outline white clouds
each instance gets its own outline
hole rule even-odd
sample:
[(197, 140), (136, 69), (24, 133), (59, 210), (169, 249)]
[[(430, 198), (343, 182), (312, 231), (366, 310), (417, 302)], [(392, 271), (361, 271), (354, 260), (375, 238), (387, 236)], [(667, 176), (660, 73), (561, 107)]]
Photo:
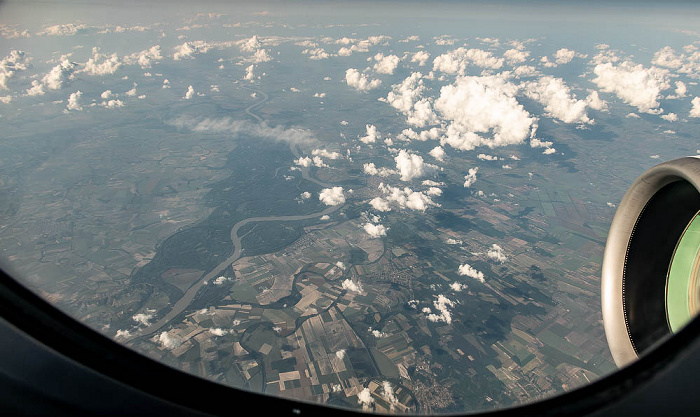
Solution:
[(385, 56), (381, 53), (379, 53), (374, 56), (374, 59), (376, 62), (373, 68), (377, 73), (386, 74), (392, 75), (397, 67), (400, 61), (399, 57), (395, 55), (391, 55)]
[(446, 155), (445, 151), (444, 150), (441, 146), (438, 146), (429, 151), (429, 155), (430, 155), (437, 160), (441, 162), (443, 162)]
[[(588, 116), (586, 112), (588, 102), (584, 100), (577, 100), (572, 94), (568, 86), (564, 83), (562, 79), (549, 76), (545, 76), (540, 78), (537, 82), (529, 82), (524, 84), (525, 93), (528, 97), (538, 101), (544, 105), (547, 114), (566, 123), (581, 123), (586, 124), (594, 122)], [(595, 103), (599, 106), (599, 97)]]
[(397, 174), (397, 171), (384, 167), (378, 169), (374, 163), (364, 163), (363, 166), (363, 173), (370, 175), (378, 175), (382, 177), (387, 177), (393, 174)]
[[(492, 76), (480, 77), (458, 77), (454, 84), (442, 87), (440, 96), (435, 103), (435, 108), (450, 122), (445, 137), (440, 141), (460, 150), (471, 150), (478, 146), (486, 145), (492, 148), (496, 147), (522, 143), (529, 135), (533, 134), (536, 127), (535, 120), (517, 101), (514, 96), (517, 91), (517, 87), (501, 78)], [(483, 137), (478, 133), (492, 133), (491, 138)]]
[(352, 280), (348, 278), (349, 279), (345, 279), (342, 283), (342, 288), (349, 291), (357, 293), (363, 293), (363, 289), (360, 281), (356, 282)]
[(372, 404), (374, 401), (368, 388), (364, 388), (357, 396), (358, 396), (358, 404), (362, 405), (363, 411), (367, 411), (371, 410)]
[(83, 66), (81, 71), (89, 75), (105, 75), (114, 74), (119, 69), (122, 64), (119, 59), (116, 53), (109, 55), (101, 53), (100, 48), (96, 47), (92, 50), (93, 55)]
[(322, 48), (310, 48), (302, 51), (302, 54), (307, 54), (311, 60), (318, 60), (325, 59), (329, 58), (330, 55)]
[(475, 49), (468, 49), (461, 47), (454, 50), (438, 56), (433, 61), (433, 71), (441, 71), (450, 74), (455, 74), (464, 75), (467, 65), (471, 64), (482, 68), (497, 69), (501, 68), (504, 62), (503, 58), (495, 58), (491, 52)]
[(122, 100), (116, 99), (111, 99), (113, 100), (104, 101), (99, 105), (106, 108), (114, 109), (112, 108), (120, 108), (125, 106), (125, 104)]
[(383, 212), (387, 212), (391, 210), (391, 209), (390, 205), (388, 201), (380, 197), (376, 197), (370, 201), (369, 204), (376, 210)]
[(163, 59), (160, 49), (160, 45), (156, 45), (150, 48), (124, 57), (123, 62), (128, 65), (138, 64), (142, 69), (151, 68), (152, 64), (157, 62)]
[(478, 167), (473, 168), (469, 169), (467, 175), (464, 176), (465, 181), (463, 185), (466, 188), (468, 188), (476, 182), (477, 178)]
[(126, 330), (118, 329), (115, 335), (115, 338), (118, 339), (126, 339), (131, 337), (131, 332), (128, 330)]
[(444, 322), (450, 324), (452, 320), (452, 316), (449, 307), (454, 307), (454, 302), (450, 300), (444, 295), (441, 294), (437, 296), (437, 300), (433, 300), (433, 304), (438, 313), (432, 313), (429, 308), (422, 310), (427, 314), (426, 318), (431, 321), (436, 322)]
[(62, 55), (59, 60), (59, 64), (53, 67), (40, 81), (34, 80), (32, 83), (32, 87), (26, 91), (27, 95), (33, 96), (45, 94), (45, 88), (52, 90), (57, 90), (61, 88), (66, 78), (72, 77), (72, 73), (76, 65), (68, 59), (70, 55)]
[(271, 127), (266, 124), (251, 123), (247, 121), (233, 120), (229, 118), (211, 119), (213, 118), (203, 118), (188, 116), (181, 116), (167, 123), (181, 129), (185, 129), (196, 132), (223, 133), (228, 133), (232, 135), (246, 134), (266, 139), (294, 143), (310, 143), (315, 141), (314, 136), (307, 130), (295, 128), (290, 128), (286, 129), (280, 126)]
[(382, 183), (377, 187), (383, 192), (383, 197), (377, 197), (369, 203), (376, 209), (382, 211), (388, 211), (391, 205), (397, 206), (401, 209), (407, 208), (412, 210), (423, 211), (432, 206), (439, 207), (439, 204), (435, 203), (429, 196), (421, 192), (414, 191), (408, 187), (401, 188), (388, 186)]
[(530, 54), (530, 52), (514, 48), (515, 49), (510, 49), (505, 52), (503, 56), (510, 65), (520, 64), (526, 61)]
[(418, 127), (422, 127), (429, 125), (436, 124), (438, 120), (428, 99), (422, 98), (422, 94), (425, 89), (422, 78), (422, 74), (418, 72), (414, 72), (401, 83), (392, 86), (392, 91), (388, 93), (385, 101), (407, 116), (407, 122), (411, 125)]
[(140, 324), (144, 326), (149, 326), (150, 324), (150, 320), (152, 320), (153, 316), (152, 314), (148, 313), (140, 313), (133, 316), (132, 315), (132, 320), (133, 320)]
[(230, 331), (219, 328), (211, 328), (210, 327), (209, 332), (215, 336), (223, 336), (229, 334), (229, 332)]
[(672, 122), (678, 121), (678, 117), (676, 113), (671, 113), (673, 112), (659, 116), (663, 119), (667, 121)]
[(333, 206), (338, 205), (345, 203), (345, 196), (343, 191), (343, 187), (337, 186), (330, 188), (326, 188), (321, 191), (319, 195), (319, 200), (325, 204), (329, 206)]
[(502, 263), (508, 258), (503, 254), (503, 250), (502, 247), (496, 244), (493, 244), (489, 250), (487, 252), (487, 256), (492, 259), (501, 263)]
[(477, 270), (470, 265), (465, 263), (459, 266), (458, 271), (459, 275), (463, 276), (467, 276), (471, 278), (475, 279), (483, 283), (485, 282), (483, 272)]
[(266, 50), (262, 49), (258, 49), (248, 60), (255, 63), (259, 63), (268, 62), (272, 60), (272, 57), (268, 54)]
[(554, 62), (551, 62), (548, 57), (544, 56), (540, 60), (543, 66), (550, 68), (569, 63), (575, 58), (586, 58), (587, 55), (576, 52), (572, 50), (566, 48), (562, 48), (557, 51), (554, 56)]
[(386, 236), (386, 231), (387, 231), (386, 227), (380, 224), (374, 224), (369, 222), (363, 225), (363, 229), (373, 238), (377, 238), (382, 236)]
[(401, 181), (407, 181), (424, 176), (429, 171), (433, 170), (435, 168), (427, 164), (425, 164), (422, 157), (418, 155), (412, 154), (405, 150), (401, 150), (397, 156), (394, 159), (396, 163), (396, 168), (400, 174)]
[(244, 79), (252, 82), (255, 78), (254, 71), (255, 67), (256, 66), (251, 64), (246, 68), (246, 72), (244, 76)]
[(195, 92), (192, 86), (193, 85), (189, 85), (184, 97), (184, 99), (190, 100), (195, 94)]
[(682, 67), (684, 63), (684, 54), (676, 54), (675, 50), (668, 45), (655, 53), (652, 60), (652, 64), (659, 66), (670, 68), (677, 69)]
[(477, 155), (477, 158), (481, 160), (494, 161), (499, 159), (499, 158), (495, 156), (489, 155), (482, 153), (481, 153)]
[(27, 68), (28, 59), (25, 52), (17, 50), (11, 50), (9, 54), (0, 61), (0, 88), (5, 89), (9, 89), (7, 84), (10, 78), (17, 72), (26, 70)]
[(238, 45), (241, 50), (245, 52), (253, 52), (262, 46), (262, 45), (258, 37), (255, 35), (250, 38), (244, 39), (238, 42)]
[(370, 144), (375, 142), (379, 137), (379, 135), (376, 126), (368, 124), (366, 126), (366, 135), (362, 137), (360, 137), (360, 141), (366, 144)]
[(329, 159), (334, 160), (338, 159), (342, 157), (340, 153), (334, 151), (330, 152), (325, 149), (315, 149), (312, 151), (312, 155), (317, 156), (321, 156)]
[(692, 107), (689, 113), (689, 116), (697, 118), (700, 117), (700, 97), (696, 97), (691, 101)]
[(668, 71), (657, 67), (645, 68), (641, 65), (636, 65), (629, 61), (625, 61), (616, 66), (613, 62), (605, 62), (597, 64), (594, 69), (596, 76), (592, 81), (599, 86), (602, 91), (616, 94), (623, 102), (638, 108), (639, 111), (654, 114), (660, 113), (664, 110), (659, 107), (660, 92), (669, 88)]
[(185, 59), (193, 58), (195, 54), (199, 54), (208, 52), (213, 46), (213, 44), (202, 41), (194, 41), (192, 42), (186, 42), (173, 48), (174, 49), (173, 58), (176, 61), (180, 60)]
[(78, 91), (70, 94), (67, 105), (66, 110), (71, 111), (69, 110), (80, 111), (84, 108), (79, 104), (79, 100), (82, 95), (82, 91)]
[(375, 88), (379, 87), (381, 84), (381, 80), (377, 79), (371, 80), (370, 81), (366, 74), (360, 73), (357, 69), (351, 68), (346, 71), (346, 82), (349, 86), (354, 88), (359, 91), (368, 91)]
[(591, 91), (586, 99), (586, 101), (589, 107), (595, 110), (602, 111), (608, 111), (608, 106), (606, 101), (601, 99), (596, 91)]
[(39, 36), (69, 36), (74, 35), (80, 31), (84, 30), (88, 28), (88, 26), (81, 24), (77, 25), (70, 23), (68, 24), (60, 24), (52, 26), (46, 27), (41, 31), (36, 34)]
[(228, 282), (232, 282), (233, 280), (233, 278), (227, 277), (222, 275), (213, 280), (213, 284), (218, 286), (221, 285), (222, 285)]
[(156, 337), (156, 341), (160, 343), (162, 347), (172, 350), (177, 348), (182, 344), (182, 340), (176, 336), (172, 336), (167, 332), (163, 332), (158, 336)]
[(430, 57), (430, 54), (424, 51), (419, 51), (415, 53), (414, 53), (411, 58), (411, 62), (417, 62), (419, 66), (425, 66), (427, 62)]

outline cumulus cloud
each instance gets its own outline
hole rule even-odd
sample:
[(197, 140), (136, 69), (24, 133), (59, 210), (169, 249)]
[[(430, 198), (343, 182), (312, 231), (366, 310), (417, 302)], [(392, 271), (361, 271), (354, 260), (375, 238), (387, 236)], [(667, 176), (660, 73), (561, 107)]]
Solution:
[(221, 285), (222, 285), (228, 282), (232, 282), (233, 280), (233, 278), (227, 277), (222, 275), (213, 280), (213, 284), (218, 286)]
[(681, 68), (684, 63), (684, 54), (677, 54), (675, 50), (669, 46), (665, 46), (665, 47), (655, 53), (652, 60), (652, 64), (659, 66), (675, 69)]
[(101, 53), (99, 47), (94, 47), (92, 50), (93, 56), (84, 63), (81, 72), (94, 76), (97, 75), (108, 75), (113, 74), (120, 68), (122, 64), (116, 53), (109, 55)]
[(610, 61), (598, 63), (594, 68), (595, 77), (592, 81), (604, 92), (613, 93), (624, 102), (635, 107), (641, 112), (656, 114), (663, 112), (659, 105), (660, 92), (670, 87), (668, 70), (655, 67), (647, 68), (640, 64), (636, 65), (630, 61), (625, 61), (619, 64)]
[(556, 67), (560, 65), (566, 64), (570, 62), (575, 58), (585, 58), (588, 56), (566, 48), (562, 48), (557, 51), (554, 56), (554, 62), (551, 62), (548, 57), (544, 57), (539, 61), (546, 67)]
[(182, 344), (182, 340), (176, 336), (172, 336), (167, 332), (164, 331), (157, 336), (156, 341), (163, 347), (171, 350), (178, 348)]
[(477, 270), (468, 264), (465, 263), (459, 266), (458, 271), (459, 275), (463, 276), (467, 276), (471, 278), (475, 279), (483, 283), (485, 282), (483, 272)]
[(383, 177), (387, 177), (393, 174), (397, 174), (397, 171), (385, 167), (377, 168), (374, 163), (364, 163), (363, 166), (363, 173), (370, 175), (377, 175)]
[(515, 48), (506, 51), (503, 56), (507, 62), (511, 65), (519, 64), (525, 62), (528, 58), (530, 56), (530, 52), (522, 50)]
[(11, 50), (9, 54), (0, 61), (0, 88), (7, 90), (8, 86), (7, 84), (10, 78), (16, 74), (17, 72), (26, 70), (29, 59), (27, 57), (25, 51), (15, 50)]
[(465, 181), (463, 185), (466, 188), (468, 188), (476, 182), (477, 178), (478, 167), (474, 167), (469, 169), (467, 175), (464, 176)]
[(407, 208), (412, 210), (423, 211), (430, 207), (439, 207), (439, 204), (435, 203), (427, 194), (417, 191), (415, 191), (408, 187), (401, 188), (389, 186), (381, 182), (378, 187), (384, 196), (373, 199), (370, 203), (375, 209), (382, 211), (389, 211), (381, 208), (389, 208), (393, 205), (401, 209)]
[(180, 129), (186, 129), (194, 132), (211, 133), (227, 133), (236, 136), (243, 134), (271, 140), (300, 144), (307, 144), (317, 141), (312, 133), (306, 130), (297, 128), (290, 128), (286, 129), (280, 126), (271, 127), (264, 123), (261, 124), (227, 118), (221, 118), (217, 119), (188, 116), (181, 116), (167, 123)]
[(83, 109), (79, 102), (80, 97), (82, 96), (82, 91), (78, 91), (74, 93), (71, 93), (68, 99), (66, 110), (71, 111), (69, 110), (80, 111)]
[(79, 32), (89, 28), (87, 25), (81, 24), (75, 25), (77, 24), (69, 23), (67, 24), (59, 24), (51, 26), (46, 27), (41, 31), (36, 33), (39, 36), (69, 36), (77, 34)]
[[(243, 46), (249, 39), (245, 40), (237, 41), (219, 41), (215, 42), (199, 41), (194, 41), (186, 42), (173, 48), (173, 60), (192, 59), (195, 55), (205, 53), (214, 48), (220, 49), (229, 48), (238, 45), (245, 52), (254, 52), (256, 48), (252, 49), (244, 48)], [(246, 61), (254, 60), (254, 58), (247, 58)]]
[(195, 92), (192, 86), (193, 85), (189, 85), (184, 97), (184, 99), (190, 100), (195, 94)]
[(312, 155), (317, 156), (321, 156), (329, 159), (334, 160), (338, 159), (342, 157), (340, 153), (334, 151), (332, 152), (327, 151), (329, 150), (323, 149), (315, 149), (312, 151)]
[(387, 231), (386, 227), (380, 224), (374, 224), (369, 222), (363, 225), (363, 229), (373, 238), (377, 238), (382, 236), (386, 236), (386, 231)]
[(358, 396), (358, 402), (362, 407), (364, 411), (368, 411), (372, 409), (372, 405), (374, 401), (368, 388), (364, 388), (357, 396)]
[(671, 113), (673, 112), (659, 116), (663, 119), (670, 122), (674, 122), (678, 120), (678, 117), (676, 113)]
[(40, 81), (36, 80), (32, 81), (32, 87), (26, 91), (27, 95), (33, 96), (45, 94), (45, 89), (56, 90), (62, 88), (64, 81), (73, 76), (73, 71), (77, 65), (69, 60), (69, 55), (64, 55), (59, 58), (59, 63), (50, 70)]
[(356, 69), (351, 68), (346, 71), (346, 82), (349, 86), (354, 88), (359, 91), (368, 91), (375, 88), (379, 87), (381, 84), (381, 80), (377, 79), (371, 80), (365, 74), (361, 73)]
[(374, 59), (376, 62), (373, 68), (377, 73), (386, 74), (392, 75), (397, 67), (400, 61), (399, 57), (395, 55), (391, 55), (385, 56), (381, 53), (379, 53), (374, 56)]
[(160, 45), (156, 45), (148, 49), (135, 53), (125, 56), (123, 60), (126, 65), (131, 65), (138, 64), (142, 69), (151, 68), (152, 64), (157, 62), (163, 59), (160, 49)]
[(524, 92), (530, 98), (536, 100), (545, 106), (545, 110), (549, 116), (556, 118), (566, 123), (579, 123), (586, 124), (593, 123), (593, 120), (589, 118), (586, 111), (589, 103), (585, 100), (577, 100), (568, 87), (561, 78), (557, 78), (550, 76), (545, 76), (534, 82), (529, 82), (524, 84)]
[(429, 172), (434, 171), (435, 167), (429, 164), (425, 164), (422, 157), (411, 153), (405, 150), (400, 150), (399, 154), (394, 159), (396, 163), (396, 168), (400, 175), (400, 179), (403, 181), (407, 181), (424, 176)]
[(255, 78), (254, 72), (255, 66), (256, 65), (249, 65), (245, 70), (246, 72), (243, 78), (252, 82)]
[(319, 200), (325, 204), (329, 206), (333, 206), (338, 205), (345, 203), (345, 197), (343, 187), (338, 186), (330, 188), (326, 188), (321, 191), (319, 195)]
[(407, 121), (411, 126), (421, 127), (438, 123), (438, 119), (432, 108), (431, 102), (427, 99), (422, 97), (425, 88), (423, 84), (422, 75), (420, 72), (414, 72), (401, 83), (392, 86), (392, 91), (388, 93), (386, 99), (382, 99), (407, 116)]
[(695, 97), (695, 98), (691, 100), (692, 107), (689, 113), (689, 116), (697, 118), (700, 117), (700, 97)]
[(302, 51), (302, 55), (303, 54), (309, 55), (309, 59), (313, 60), (317, 60), (326, 59), (330, 57), (330, 53), (329, 55), (324, 49), (319, 47), (314, 47), (316, 48), (309, 48)]
[[(442, 87), (440, 96), (435, 103), (435, 107), (449, 123), (446, 133), (440, 141), (460, 150), (471, 150), (478, 146), (496, 147), (522, 143), (529, 136), (535, 135), (536, 121), (517, 101), (514, 96), (517, 91), (517, 87), (499, 77), (490, 76), (478, 77), (467, 76), (458, 78), (454, 84)], [(488, 133), (490, 137), (483, 136)]]
[(435, 146), (430, 152), (429, 150), (429, 155), (430, 155), (437, 160), (441, 162), (444, 161), (446, 154), (444, 150), (441, 146)]
[(209, 332), (215, 336), (223, 336), (229, 334), (229, 331), (224, 329), (218, 328), (211, 328), (210, 327)]
[(430, 309), (424, 309), (423, 311), (427, 314), (426, 318), (433, 322), (444, 322), (450, 324), (452, 320), (452, 316), (449, 308), (454, 306), (454, 302), (450, 300), (444, 295), (440, 294), (433, 302), (434, 307), (437, 311), (437, 313), (433, 313)]
[(430, 53), (423, 51), (419, 51), (415, 53), (414, 53), (411, 58), (411, 62), (417, 62), (419, 66), (425, 66), (430, 57)]
[(484, 68), (495, 69), (501, 68), (504, 62), (503, 58), (495, 58), (491, 52), (478, 49), (468, 49), (461, 47), (454, 50), (438, 56), (433, 61), (433, 71), (441, 71), (450, 74), (455, 74), (464, 75), (466, 69), (469, 64)]
[(502, 247), (496, 244), (493, 244), (489, 250), (487, 252), (487, 256), (492, 259), (501, 263), (502, 263), (508, 258), (504, 255)]
[(140, 324), (144, 326), (149, 326), (150, 324), (150, 320), (152, 320), (153, 316), (152, 314), (148, 313), (140, 313), (133, 316), (132, 317), (133, 320)]
[(367, 123), (366, 128), (366, 135), (362, 137), (360, 137), (360, 141), (366, 144), (370, 144), (375, 142), (379, 137), (379, 135), (376, 126)]

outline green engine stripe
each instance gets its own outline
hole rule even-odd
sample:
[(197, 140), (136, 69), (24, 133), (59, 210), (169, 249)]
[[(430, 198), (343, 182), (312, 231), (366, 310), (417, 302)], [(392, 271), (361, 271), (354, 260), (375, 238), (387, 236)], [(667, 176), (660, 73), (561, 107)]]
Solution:
[(692, 220), (684, 232), (675, 250), (668, 273), (666, 289), (666, 307), (669, 326), (673, 332), (677, 332), (693, 318), (690, 308), (690, 296), (694, 296), (694, 291), (690, 286), (693, 281), (693, 273), (697, 274), (697, 264), (700, 253), (700, 212)]

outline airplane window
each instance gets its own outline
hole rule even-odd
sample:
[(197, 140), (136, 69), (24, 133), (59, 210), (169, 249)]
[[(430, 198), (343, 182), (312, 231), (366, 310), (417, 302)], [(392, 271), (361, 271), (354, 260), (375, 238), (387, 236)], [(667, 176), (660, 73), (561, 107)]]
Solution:
[[(692, 174), (658, 184), (624, 227), (637, 236), (616, 246), (622, 263), (629, 248), (657, 241), (636, 251), (619, 282), (631, 293), (617, 327), (632, 346), (617, 357), (601, 298), (601, 277), (607, 238), (617, 209), (631, 210), (623, 197), (641, 173), (663, 162), (700, 154), (700, 7), (686, 2), (433, 2), (199, 2), (155, 1), (5, 1), (0, 11), (0, 267), (36, 293), (87, 326), (148, 357), (185, 372), (245, 390), (357, 410), (423, 414), (485, 411), (528, 403), (578, 388), (609, 374), (667, 334), (675, 333), (698, 313), (699, 195)], [(644, 334), (648, 316), (629, 313), (634, 306), (650, 305), (656, 328)], [(629, 282), (633, 271), (654, 270), (662, 280)], [(662, 245), (668, 257), (647, 267)], [(675, 219), (657, 227), (664, 213)]]

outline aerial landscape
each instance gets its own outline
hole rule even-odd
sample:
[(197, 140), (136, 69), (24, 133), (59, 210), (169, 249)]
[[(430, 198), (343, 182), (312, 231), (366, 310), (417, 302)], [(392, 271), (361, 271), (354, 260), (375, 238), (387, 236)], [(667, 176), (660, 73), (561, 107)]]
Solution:
[(60, 13), (17, 1), (0, 6), (0, 267), (57, 307), (106, 336), (166, 365), (237, 388), (332, 406), (384, 413), (447, 413), (489, 410), (531, 402), (589, 384), (617, 369), (607, 348), (600, 310), (600, 270), (609, 224), (626, 189), (643, 170), (668, 159), (700, 154), (700, 8), (691, 4), (586, 7), (545, 2), (436, 2), (429, 6), (411, 2), (332, 4), (304, 1), (287, 3), (174, 3), (165, 11), (154, 1), (124, 12), (107, 2), (63, 4)]

